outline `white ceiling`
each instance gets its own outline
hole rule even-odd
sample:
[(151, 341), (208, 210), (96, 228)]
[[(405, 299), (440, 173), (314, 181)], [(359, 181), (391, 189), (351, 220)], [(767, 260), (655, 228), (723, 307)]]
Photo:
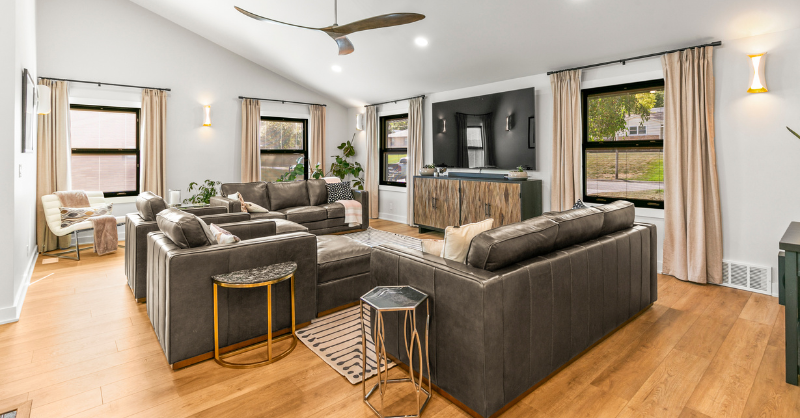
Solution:
[[(339, 57), (335, 43), (324, 33), (255, 21), (235, 11), (234, 5), (260, 15), (305, 26), (321, 27), (333, 24), (333, 0), (131, 0), (136, 3), (272, 71), (348, 105), (358, 105), (471, 86), (542, 73), (550, 70), (614, 59), (717, 40), (727, 40), (800, 27), (800, 0), (544, 0), (437, 0), (417, 1), (339, 0), (339, 25), (392, 11), (424, 13), (427, 19), (408, 25), (357, 33), (349, 36), (355, 47), (355, 53)], [(414, 39), (419, 36), (427, 38), (430, 43), (425, 49), (415, 45)], [(342, 66), (340, 74), (330, 70), (333, 65)]]

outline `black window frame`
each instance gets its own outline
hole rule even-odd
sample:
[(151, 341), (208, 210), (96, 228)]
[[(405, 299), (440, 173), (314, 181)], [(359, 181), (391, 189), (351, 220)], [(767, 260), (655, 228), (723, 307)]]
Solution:
[(136, 149), (104, 148), (71, 148), (71, 155), (136, 155), (136, 190), (130, 191), (125, 191), (103, 192), (105, 198), (116, 197), (138, 196), (141, 188), (141, 171), (140, 173), (141, 156), (140, 117), (141, 109), (128, 107), (109, 106), (70, 104), (70, 111), (74, 110), (95, 111), (126, 113), (135, 113), (136, 117)]
[(380, 124), (380, 148), (379, 155), (380, 163), (379, 184), (382, 185), (400, 187), (405, 187), (415, 173), (409, 173), (407, 166), (406, 182), (394, 182), (385, 180), (385, 174), (386, 168), (384, 162), (386, 161), (384, 157), (386, 154), (395, 153), (408, 153), (408, 148), (387, 148), (388, 134), (386, 128), (387, 121), (398, 119), (408, 119), (410, 114), (406, 113), (404, 114), (400, 114), (383, 116), (379, 118)]
[(589, 196), (587, 192), (587, 160), (586, 156), (587, 150), (608, 148), (627, 149), (661, 148), (663, 153), (663, 139), (657, 140), (634, 140), (616, 141), (590, 142), (588, 135), (588, 98), (592, 95), (606, 93), (623, 92), (627, 90), (635, 90), (651, 88), (665, 88), (664, 78), (645, 81), (587, 89), (582, 89), (582, 132), (583, 136), (582, 143), (582, 185), (583, 202), (605, 204), (620, 200), (630, 201), (636, 207), (659, 209), (664, 209), (664, 202), (641, 199)]
[[(261, 116), (260, 120), (263, 121), (288, 122), (299, 122), (303, 124), (303, 150), (279, 150), (261, 149), (259, 143), (259, 164), (261, 155), (266, 154), (298, 154), (302, 153), (304, 157), (304, 179), (309, 180), (309, 161), (308, 138), (308, 119), (265, 116)], [(260, 135), (260, 125), (259, 127), (259, 137)], [(259, 178), (261, 174), (259, 168)], [(261, 179), (261, 181), (267, 181), (262, 179)]]

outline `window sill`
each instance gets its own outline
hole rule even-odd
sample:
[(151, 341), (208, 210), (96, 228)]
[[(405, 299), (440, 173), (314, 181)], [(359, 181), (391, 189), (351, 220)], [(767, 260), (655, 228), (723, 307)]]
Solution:
[[(639, 207), (635, 208), (636, 217), (641, 218), (645, 218), (664, 219), (664, 209), (645, 208)], [(586, 206), (590, 207), (603, 206), (600, 204), (585, 202)]]
[(123, 196), (119, 197), (113, 197), (105, 198), (105, 201), (109, 203), (135, 203), (137, 198), (137, 196)]

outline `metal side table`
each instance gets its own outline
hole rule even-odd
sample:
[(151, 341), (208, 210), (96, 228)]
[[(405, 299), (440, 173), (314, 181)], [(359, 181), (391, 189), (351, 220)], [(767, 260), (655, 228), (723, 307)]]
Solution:
[[(292, 261), (253, 269), (237, 271), (225, 274), (212, 276), (213, 284), (214, 330), (214, 357), (216, 362), (223, 366), (233, 368), (253, 368), (273, 363), (285, 357), (295, 349), (297, 342), (297, 338), (295, 334), (295, 301), (294, 274), (297, 269), (297, 264)], [(250, 345), (246, 347), (220, 355), (219, 351), (218, 300), (218, 286), (229, 288), (253, 288), (267, 286), (267, 315), (268, 337), (267, 341)], [(291, 333), (277, 338), (273, 341), (272, 334), (272, 285), (291, 279)], [(266, 346), (268, 347), (268, 360), (250, 363), (234, 363), (224, 360), (225, 358)], [(292, 337), (291, 346), (279, 354), (273, 356), (272, 349), (273, 342), (278, 342)]]
[[(396, 418), (419, 417), (426, 407), (432, 396), (428, 350), (428, 338), (430, 323), (430, 312), (428, 295), (410, 286), (378, 286), (360, 298), (362, 338), (362, 389), (364, 401), (379, 418)], [(388, 360), (385, 347), (385, 336), (383, 312), (404, 311), (404, 343), (409, 362), (409, 378), (393, 379), (388, 378)], [(417, 410), (415, 415), (387, 416), (383, 415), (385, 393), (389, 383), (411, 382), (416, 393), (417, 405)], [(367, 393), (366, 380), (367, 349), (364, 316), (364, 307), (365, 303), (377, 313), (373, 328), (373, 338), (375, 349), (375, 359), (378, 381)], [(422, 343), (416, 327), (416, 309), (425, 301), (427, 311), (424, 348), (425, 363), (423, 364)], [(377, 388), (380, 395), (380, 407), (376, 409), (369, 400)], [(419, 376), (415, 378), (414, 360), (415, 346), (418, 353), (419, 367)], [(427, 367), (428, 390), (423, 387), (423, 371)], [(421, 392), (425, 394), (424, 402), (420, 398)]]

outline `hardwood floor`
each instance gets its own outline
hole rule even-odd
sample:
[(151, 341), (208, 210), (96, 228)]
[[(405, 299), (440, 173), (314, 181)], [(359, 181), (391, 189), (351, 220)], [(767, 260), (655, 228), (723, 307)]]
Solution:
[[(279, 417), (372, 417), (372, 413), (360, 402), (361, 386), (349, 384), (301, 343), (288, 358), (267, 367), (250, 370), (225, 369), (210, 361), (173, 372), (168, 366), (147, 317), (144, 305), (135, 303), (124, 278), (123, 249), (103, 258), (86, 251), (81, 262), (63, 260), (46, 265), (39, 259), (19, 322), (0, 326), (0, 406), (30, 404), (32, 417)], [(695, 285), (660, 275), (658, 303), (584, 355), (505, 413), (503, 417), (680, 417), (800, 417), (800, 388), (784, 384), (784, 312), (775, 298), (722, 287)], [(468, 415), (437, 394), (425, 413), (426, 417), (462, 417)], [(393, 387), (387, 394), (391, 413), (407, 412), (412, 403), (411, 391)], [(415, 228), (387, 221), (373, 221), (375, 228), (422, 238), (442, 238), (440, 233), (419, 234)], [(260, 355), (259, 351), (243, 354), (241, 360), (249, 360)], [(396, 367), (391, 375), (404, 373)]]

